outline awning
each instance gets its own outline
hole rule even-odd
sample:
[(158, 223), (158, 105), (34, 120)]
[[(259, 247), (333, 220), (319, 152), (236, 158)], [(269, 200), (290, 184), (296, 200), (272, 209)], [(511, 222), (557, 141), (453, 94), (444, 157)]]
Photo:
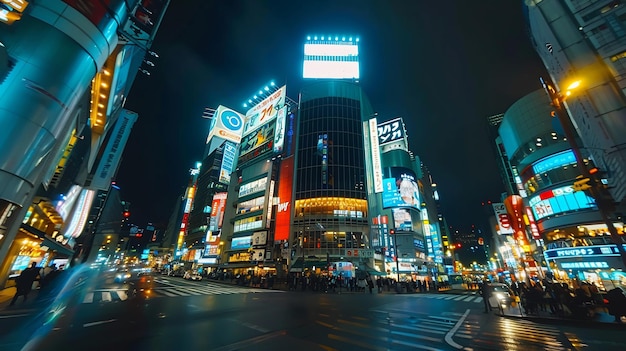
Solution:
[(326, 269), (328, 268), (328, 264), (327, 261), (313, 260), (305, 260), (303, 265), (303, 261), (302, 258), (298, 258), (295, 262), (293, 262), (291, 266), (289, 271), (292, 272), (302, 272), (303, 268), (306, 269), (313, 269), (313, 267), (317, 268)]
[(20, 228), (28, 232), (36, 235), (43, 240), (40, 246), (46, 246), (51, 250), (55, 251), (59, 254), (64, 255), (69, 257), (74, 254), (74, 250), (70, 248), (70, 247), (59, 242), (50, 237), (44, 232), (29, 225), (24, 223), (22, 223)]

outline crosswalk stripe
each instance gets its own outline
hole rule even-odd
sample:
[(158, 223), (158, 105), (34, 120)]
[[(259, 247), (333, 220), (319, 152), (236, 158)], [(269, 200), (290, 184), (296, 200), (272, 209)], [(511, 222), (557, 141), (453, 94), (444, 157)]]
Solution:
[(453, 299), (454, 300), (458, 301), (461, 300), (465, 299), (465, 296), (463, 295), (461, 295)]
[(116, 291), (116, 292), (118, 296), (121, 301), (124, 301), (128, 299), (128, 295), (127, 295), (126, 291), (120, 290), (118, 291)]
[(86, 294), (83, 300), (83, 303), (89, 303), (93, 302), (94, 297), (94, 293), (92, 292), (90, 292)]
[(474, 299), (476, 297), (472, 296), (468, 296), (470, 297), (465, 297), (467, 298), (463, 299), (463, 301), (468, 302)]
[(103, 291), (105, 292), (101, 292), (101, 301), (107, 302), (111, 302), (112, 300), (111, 293), (108, 291)]
[(193, 293), (186, 291), (188, 290), (180, 287), (178, 287), (173, 290), (178, 294), (185, 296), (194, 295), (201, 295), (197, 293)]
[(159, 294), (161, 294), (165, 295), (169, 297), (179, 296), (181, 295), (175, 294), (173, 293), (164, 289), (162, 290), (155, 290), (155, 294), (161, 295)]
[(187, 293), (176, 288), (169, 288), (165, 290), (168, 291), (172, 293), (176, 294), (180, 296), (189, 296), (191, 295)]

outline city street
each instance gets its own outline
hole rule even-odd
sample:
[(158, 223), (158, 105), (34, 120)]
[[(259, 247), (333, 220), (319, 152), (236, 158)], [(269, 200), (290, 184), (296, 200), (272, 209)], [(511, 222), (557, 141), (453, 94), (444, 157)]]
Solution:
[[(276, 290), (242, 287), (211, 281), (187, 281), (180, 278), (157, 276), (153, 294), (147, 300), (132, 298), (123, 292), (124, 285), (108, 283), (78, 293), (63, 306), (54, 304), (44, 311), (18, 308), (0, 311), (0, 350), (36, 350), (79, 349), (100, 350), (123, 349), (142, 350), (171, 349), (216, 350), (352, 350), (357, 349), (384, 350), (619, 350), (623, 345), (616, 325), (590, 325), (586, 327), (537, 323), (524, 319), (484, 314), (481, 297), (471, 294), (423, 293), (411, 294), (346, 292), (340, 293), (326, 293)], [(28, 339), (30, 344), (22, 348)]]

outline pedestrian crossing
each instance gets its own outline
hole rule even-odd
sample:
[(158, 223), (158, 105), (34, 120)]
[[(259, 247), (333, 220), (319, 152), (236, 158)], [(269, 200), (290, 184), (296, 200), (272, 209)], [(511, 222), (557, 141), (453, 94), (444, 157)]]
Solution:
[[(278, 290), (251, 288), (231, 286), (226, 286), (219, 284), (212, 283), (204, 284), (200, 284), (196, 285), (174, 285), (170, 284), (163, 286), (157, 286), (151, 290), (151, 297), (175, 297), (188, 296), (211, 295), (228, 295), (235, 294), (256, 293), (283, 292)], [(129, 300), (129, 294), (128, 289), (97, 289), (87, 293), (84, 297), (82, 303), (96, 303), (119, 302)]]
[(477, 295), (459, 294), (423, 294), (420, 293), (416, 294), (408, 295), (417, 298), (435, 299), (442, 300), (452, 301), (467, 302), (482, 303), (483, 300), (481, 296)]
[(493, 323), (490, 328), (481, 328), (481, 321), (475, 316), (471, 316), (465, 320), (463, 326), (455, 333), (455, 337), (460, 342), (467, 345), (466, 349), (481, 350), (485, 349), (494, 350), (541, 350), (546, 351), (571, 350), (572, 343), (569, 337), (564, 334), (555, 326), (540, 324), (525, 320), (500, 318), (492, 321)]
[(317, 334), (326, 335), (326, 339), (316, 341), (322, 348), (332, 350), (355, 349), (380, 350), (428, 350), (432, 351), (441, 350), (449, 350), (450, 346), (445, 339), (458, 321), (464, 316), (460, 313), (448, 313), (448, 315), (432, 315), (425, 313), (416, 313), (401, 309), (386, 308), (382, 306), (378, 308), (370, 309), (367, 317), (354, 315), (342, 315), (337, 318), (331, 313), (319, 313), (316, 319), (317, 327), (329, 329), (326, 333)]

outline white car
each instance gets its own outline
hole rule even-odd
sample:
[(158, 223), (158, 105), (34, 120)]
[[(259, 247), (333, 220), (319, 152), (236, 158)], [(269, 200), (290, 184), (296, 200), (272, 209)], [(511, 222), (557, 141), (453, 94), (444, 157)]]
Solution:
[(488, 284), (491, 294), (489, 298), (489, 303), (492, 308), (508, 308), (511, 304), (514, 299), (513, 295), (510, 289), (506, 284), (500, 283), (490, 283)]
[(188, 271), (184, 274), (183, 278), (189, 280), (197, 281), (201, 281), (202, 280), (202, 276), (199, 273), (195, 272)]

